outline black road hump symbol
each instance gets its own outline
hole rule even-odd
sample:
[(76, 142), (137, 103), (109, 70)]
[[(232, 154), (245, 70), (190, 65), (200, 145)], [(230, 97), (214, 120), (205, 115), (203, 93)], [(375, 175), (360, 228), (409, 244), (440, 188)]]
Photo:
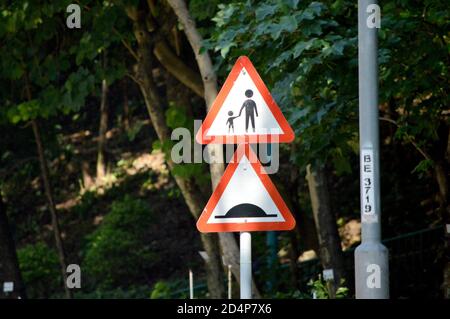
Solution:
[(264, 210), (258, 206), (253, 204), (248, 203), (244, 203), (235, 206), (230, 209), (225, 215), (221, 216), (215, 216), (215, 218), (242, 218), (263, 217), (277, 217), (277, 214), (266, 214)]

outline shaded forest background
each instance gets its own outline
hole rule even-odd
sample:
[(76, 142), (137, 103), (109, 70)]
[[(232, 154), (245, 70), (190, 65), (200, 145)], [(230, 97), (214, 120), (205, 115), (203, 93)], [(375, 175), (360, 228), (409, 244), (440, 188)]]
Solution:
[[(193, 269), (197, 283), (204, 283), (198, 294), (210, 297), (225, 297), (225, 274), (222, 262), (232, 265), (235, 283), (239, 281), (238, 248), (234, 234), (200, 235), (194, 224), (222, 173), (224, 165), (176, 164), (170, 159), (172, 130), (180, 126), (193, 130), (193, 119), (202, 119), (235, 61), (241, 55), (249, 56), (297, 135), (294, 143), (280, 146), (280, 172), (271, 176), (298, 221), (295, 231), (254, 235), (254, 296), (286, 298), (311, 298), (313, 291), (322, 298), (353, 297), (352, 270), (347, 269), (345, 254), (360, 241), (357, 45), (357, 2), (344, 0), (188, 1), (96, 1), (80, 0), (81, 28), (69, 29), (66, 24), (68, 1), (1, 1), (0, 11), (0, 281), (15, 281), (17, 289), (12, 295), (33, 298), (142, 298), (187, 297), (187, 269)], [(442, 226), (450, 224), (449, 167), (450, 163), (449, 54), (449, 9), (447, 1), (432, 0), (418, 1), (390, 0), (381, 2), (382, 20), (379, 36), (380, 122), (382, 230), (384, 239), (426, 229), (439, 229), (437, 240), (403, 247), (390, 258), (421, 253), (428, 268), (415, 268), (413, 277), (426, 277), (430, 284), (421, 288), (410, 282), (407, 290), (392, 295), (396, 298), (426, 297), (439, 298), (450, 296), (449, 243)], [(317, 273), (308, 276), (302, 265), (318, 257), (322, 267), (336, 269), (336, 280), (327, 286)], [(66, 265), (79, 264), (82, 271), (82, 289), (65, 290)], [(198, 252), (207, 251), (209, 258), (206, 264)], [(392, 274), (400, 274), (405, 270), (392, 268)], [(221, 147), (209, 150), (221, 154)], [(319, 208), (310, 205), (319, 199)]]

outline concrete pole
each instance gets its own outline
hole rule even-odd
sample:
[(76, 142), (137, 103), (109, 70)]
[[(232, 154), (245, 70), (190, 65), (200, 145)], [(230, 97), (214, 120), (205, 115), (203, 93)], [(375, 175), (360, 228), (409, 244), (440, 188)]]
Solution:
[(250, 232), (241, 232), (240, 235), (240, 295), (241, 299), (252, 299), (251, 291), (252, 293), (252, 271), (251, 236)]
[(378, 91), (377, 30), (380, 26), (380, 11), (376, 0), (358, 0), (358, 32), (359, 86), (359, 119), (360, 141), (360, 182), (361, 204), (362, 242), (355, 251), (355, 287), (357, 299), (389, 299), (389, 280), (388, 251), (386, 247), (381, 244), (381, 224), (379, 148), (378, 103)]

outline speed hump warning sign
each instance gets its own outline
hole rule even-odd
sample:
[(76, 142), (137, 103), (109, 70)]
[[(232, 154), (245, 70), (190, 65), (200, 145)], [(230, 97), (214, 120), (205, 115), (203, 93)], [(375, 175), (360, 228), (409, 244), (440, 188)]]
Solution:
[(230, 163), (227, 167), (222, 178), (211, 197), (197, 222), (197, 228), (202, 232), (230, 232), (253, 231), (286, 230), (294, 229), (295, 220), (284, 201), (262, 166), (249, 144), (240, 144), (237, 149)]

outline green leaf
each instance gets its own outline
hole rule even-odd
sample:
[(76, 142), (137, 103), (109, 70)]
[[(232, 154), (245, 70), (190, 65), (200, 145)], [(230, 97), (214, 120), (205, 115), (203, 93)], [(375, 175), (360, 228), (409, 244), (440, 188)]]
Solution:
[(295, 59), (300, 56), (303, 52), (303, 51), (308, 50), (313, 46), (316, 40), (316, 38), (313, 38), (305, 42), (298, 42), (295, 46), (293, 50), (293, 55), (294, 59)]
[(285, 16), (281, 17), (280, 22), (281, 25), (284, 32), (285, 31), (290, 32), (290, 33), (295, 31), (297, 28), (297, 22), (294, 16), (288, 15), (290, 16)]
[(185, 108), (179, 107), (172, 104), (167, 110), (165, 114), (166, 118), (166, 122), (169, 127), (173, 129), (180, 127), (186, 127), (188, 124), (188, 119)]
[(263, 4), (262, 5), (258, 7), (255, 11), (255, 16), (257, 21), (260, 21), (264, 19), (269, 16), (271, 16), (275, 13), (277, 9), (277, 5), (273, 5)]
[(341, 175), (346, 173), (349, 174), (352, 172), (350, 162), (348, 158), (342, 154), (342, 153), (338, 148), (338, 151), (334, 153), (333, 159), (333, 163), (336, 170), (337, 175)]
[(411, 173), (425, 173), (427, 172), (433, 167), (434, 163), (432, 160), (425, 159), (425, 160), (420, 161), (419, 164), (415, 167)]
[(16, 80), (21, 78), (24, 73), (24, 71), (20, 64), (14, 64), (11, 69), (10, 73), (10, 77), (12, 80)]
[(218, 6), (220, 9), (217, 14), (212, 20), (212, 21), (216, 22), (216, 26), (220, 27), (224, 26), (232, 17), (235, 12), (235, 11), (239, 9), (238, 5), (233, 4), (227, 5), (222, 5), (222, 4)]

